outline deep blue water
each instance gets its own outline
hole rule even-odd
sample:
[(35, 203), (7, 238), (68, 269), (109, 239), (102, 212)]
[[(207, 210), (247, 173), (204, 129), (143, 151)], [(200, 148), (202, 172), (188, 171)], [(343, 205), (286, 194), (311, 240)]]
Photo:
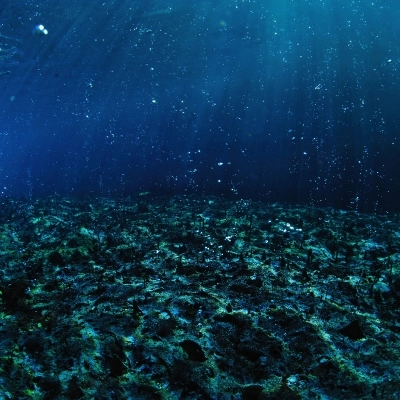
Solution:
[[(0, 11), (0, 191), (2, 197), (17, 196), (34, 197), (57, 193), (63, 195), (133, 196), (142, 191), (171, 194), (184, 193), (203, 193), (245, 198), (357, 209), (361, 211), (398, 211), (400, 198), (399, 137), (400, 115), (400, 10), (398, 1), (301, 0), (261, 1), (227, 0), (199, 1), (111, 0), (27, 1), (1, 0)], [(49, 31), (48, 35), (33, 35), (33, 28), (40, 23)]]

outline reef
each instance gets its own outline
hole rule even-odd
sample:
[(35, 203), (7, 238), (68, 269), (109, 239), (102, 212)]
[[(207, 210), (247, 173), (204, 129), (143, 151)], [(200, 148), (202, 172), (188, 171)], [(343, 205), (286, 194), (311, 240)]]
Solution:
[(33, 200), (2, 199), (0, 216), (0, 391), (4, 399), (383, 399), (400, 398), (400, 215), (381, 215), (307, 206), (274, 204), (200, 196), (159, 197), (143, 192), (135, 198), (72, 198), (52, 197)]

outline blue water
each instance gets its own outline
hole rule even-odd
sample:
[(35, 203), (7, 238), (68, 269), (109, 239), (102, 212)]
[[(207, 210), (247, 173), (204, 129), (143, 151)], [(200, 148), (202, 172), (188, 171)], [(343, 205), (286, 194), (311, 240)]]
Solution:
[[(2, 197), (24, 196), (30, 198), (52, 194), (75, 196), (132, 196), (142, 191), (165, 194), (204, 193), (236, 198), (246, 198), (371, 211), (398, 211), (400, 187), (399, 149), (400, 99), (399, 71), (400, 9), (397, 1), (302, 0), (262, 1), (227, 0), (213, 1), (127, 1), (20, 1), (2, 0), (0, 10), (0, 192)], [(48, 31), (47, 35), (34, 34), (34, 28), (41, 23)]]

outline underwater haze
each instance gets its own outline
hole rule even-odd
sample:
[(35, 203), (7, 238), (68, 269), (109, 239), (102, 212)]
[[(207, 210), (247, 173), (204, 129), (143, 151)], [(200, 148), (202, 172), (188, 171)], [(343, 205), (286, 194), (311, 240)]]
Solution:
[(361, 1), (335, 0), (315, 1), (295, 0), (257, 0), (186, 1), (180, 0), (20, 1), (2, 0), (0, 8), (0, 190), (2, 198), (24, 196), (28, 199), (57, 194), (64, 196), (130, 196), (145, 191), (157, 194), (201, 194), (352, 209), (359, 211), (398, 211), (399, 195), (400, 55), (400, 5), (394, 0)]

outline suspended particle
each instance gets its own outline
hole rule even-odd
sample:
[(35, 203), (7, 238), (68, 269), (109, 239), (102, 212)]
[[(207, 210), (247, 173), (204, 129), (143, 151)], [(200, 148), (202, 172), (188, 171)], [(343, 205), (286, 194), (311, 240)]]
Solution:
[(42, 25), (36, 25), (33, 29), (32, 33), (35, 35), (40, 36), (46, 35), (48, 34), (48, 30)]

